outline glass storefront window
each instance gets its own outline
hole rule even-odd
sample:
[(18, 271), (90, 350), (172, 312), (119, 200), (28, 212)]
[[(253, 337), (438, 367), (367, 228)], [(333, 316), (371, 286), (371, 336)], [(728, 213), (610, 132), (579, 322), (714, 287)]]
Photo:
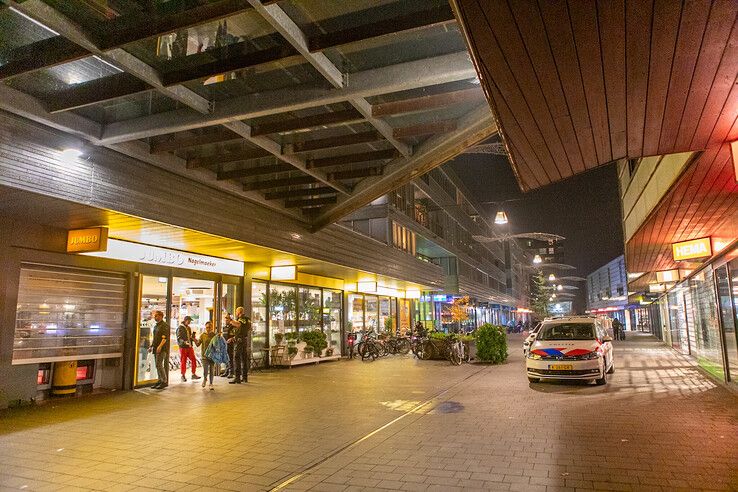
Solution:
[(256, 352), (263, 349), (266, 345), (267, 327), (267, 287), (266, 283), (260, 282), (253, 282), (251, 294), (252, 311), (251, 315), (252, 325), (252, 350)]
[(724, 379), (722, 348), (720, 337), (720, 329), (716, 311), (717, 301), (714, 288), (713, 277), (713, 268), (708, 266), (689, 280), (694, 314), (694, 324), (691, 329), (694, 331), (695, 345), (692, 351), (701, 367), (720, 379)]
[(378, 326), (379, 307), (378, 296), (365, 295), (365, 326), (367, 330), (377, 333), (382, 329)]
[(685, 354), (689, 353), (686, 313), (683, 289), (681, 284), (679, 287), (672, 291), (667, 295), (672, 347), (678, 350)]
[(272, 284), (269, 292), (270, 330), (271, 340), (274, 344), (274, 333), (280, 333), (284, 334), (297, 331), (296, 321), (297, 313), (297, 287), (293, 286), (285, 286)]
[(398, 315), (399, 329), (400, 335), (403, 336), (411, 331), (412, 324), (411, 313), (411, 300), (407, 299), (398, 299), (399, 308)]
[(328, 347), (333, 349), (333, 355), (341, 355), (341, 323), (342, 301), (343, 295), (342, 291), (323, 290), (323, 329), (327, 336)]
[(391, 298), (382, 296), (384, 297), (379, 297), (378, 326), (378, 331), (383, 333), (394, 334), (394, 320), (391, 319), (392, 312), (391, 311)]
[(166, 313), (168, 282), (168, 278), (142, 275), (139, 320), (139, 326), (136, 385), (158, 379), (154, 354), (149, 352), (155, 324), (153, 312), (158, 310)]
[(220, 326), (221, 328), (225, 326), (225, 315), (230, 314), (233, 316), (238, 305), (238, 298), (237, 296), (238, 286), (234, 284), (221, 284), (221, 298), (220, 307), (221, 313)]
[(298, 310), (299, 308), (298, 331), (300, 332), (321, 329), (321, 314), (322, 310), (321, 289), (319, 288), (299, 287)]
[(358, 332), (364, 330), (364, 296), (361, 294), (349, 294), (349, 300), (348, 307), (349, 311), (347, 315), (348, 317), (348, 323), (350, 323), (348, 331)]

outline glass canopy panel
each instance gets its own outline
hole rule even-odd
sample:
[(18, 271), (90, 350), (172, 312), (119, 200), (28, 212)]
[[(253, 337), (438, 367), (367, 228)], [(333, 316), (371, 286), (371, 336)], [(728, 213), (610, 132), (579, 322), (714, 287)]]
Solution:
[(119, 98), (89, 106), (76, 109), (72, 112), (93, 120), (99, 123), (105, 123), (121, 121), (171, 111), (183, 107), (182, 104), (153, 90), (144, 92), (129, 96)]
[(82, 59), (43, 69), (17, 76), (7, 81), (8, 85), (34, 96), (47, 99), (54, 96), (56, 91), (71, 89), (76, 85), (120, 73), (121, 70), (95, 56), (90, 56)]
[(5, 64), (13, 51), (23, 47), (28, 46), (36, 42), (56, 36), (56, 33), (20, 13), (11, 7), (4, 9), (0, 9), (0, 65)]

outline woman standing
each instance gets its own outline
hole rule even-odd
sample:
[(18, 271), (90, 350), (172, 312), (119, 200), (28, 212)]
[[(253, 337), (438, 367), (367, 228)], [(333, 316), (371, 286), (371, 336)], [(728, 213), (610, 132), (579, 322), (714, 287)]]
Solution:
[(213, 381), (215, 366), (215, 362), (209, 359), (205, 354), (210, 343), (217, 335), (214, 330), (212, 322), (208, 321), (205, 325), (206, 331), (200, 336), (199, 341), (196, 337), (194, 341), (198, 347), (201, 347), (201, 354), (203, 369), (203, 379), (202, 386), (204, 389), (209, 376), (210, 390), (214, 390)]

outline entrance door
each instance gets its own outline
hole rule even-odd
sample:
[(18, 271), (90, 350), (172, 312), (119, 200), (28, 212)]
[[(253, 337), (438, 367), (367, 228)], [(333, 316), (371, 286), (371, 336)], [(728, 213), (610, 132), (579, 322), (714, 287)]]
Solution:
[[(733, 260), (730, 264), (730, 274), (726, 265), (716, 269), (715, 274), (718, 291), (718, 300), (726, 354), (727, 380), (738, 383), (738, 340), (736, 330), (736, 310), (734, 309), (735, 303), (738, 303), (738, 260)], [(731, 280), (730, 275), (734, 277)]]
[(153, 329), (156, 323), (153, 316), (154, 311), (161, 311), (166, 314), (167, 303), (168, 277), (141, 275), (141, 295), (139, 309), (139, 330), (135, 381), (137, 386), (158, 379), (154, 355), (148, 352), (153, 335)]
[[(205, 331), (205, 323), (209, 321), (216, 323), (214, 311), (215, 303), (215, 282), (207, 280), (174, 277), (172, 283), (170, 328), (170, 365), (173, 371), (169, 378), (170, 384), (179, 380), (174, 372), (180, 372), (181, 362), (179, 347), (177, 342), (176, 331), (179, 325), (183, 322), (185, 317), (189, 316), (192, 320), (189, 326), (193, 333), (198, 336)], [(201, 366), (200, 348), (195, 347), (195, 352), (197, 367)], [(187, 361), (187, 376), (192, 372)]]

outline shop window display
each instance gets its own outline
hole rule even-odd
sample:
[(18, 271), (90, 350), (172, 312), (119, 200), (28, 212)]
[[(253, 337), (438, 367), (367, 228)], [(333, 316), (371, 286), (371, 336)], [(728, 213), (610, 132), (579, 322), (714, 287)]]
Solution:
[(730, 265), (733, 277), (732, 282), (733, 286), (731, 290), (731, 281), (727, 267), (726, 265), (716, 269), (715, 274), (718, 288), (719, 304), (721, 319), (723, 328), (728, 369), (728, 379), (734, 383), (738, 383), (738, 341), (736, 337), (736, 323), (734, 305), (738, 300), (738, 260), (733, 260)]
[(269, 293), (269, 308), (270, 318), (269, 318), (271, 338), (272, 343), (275, 343), (274, 336), (275, 333), (285, 334), (297, 331), (296, 321), (297, 313), (297, 287), (293, 286), (285, 286), (272, 284)]
[(382, 328), (378, 327), (379, 306), (378, 297), (371, 295), (365, 295), (365, 327), (368, 331), (378, 333)]
[(388, 332), (394, 335), (395, 325), (395, 321), (392, 315), (393, 314), (392, 309), (393, 300), (388, 297), (378, 297), (379, 301), (378, 308), (378, 332)]
[(323, 290), (323, 331), (327, 334), (328, 349), (335, 355), (341, 355), (341, 321), (342, 301), (343, 295), (342, 291)]
[(689, 354), (689, 349), (687, 327), (686, 311), (683, 291), (680, 284), (678, 288), (672, 291), (667, 295), (669, 323), (670, 325), (671, 339), (672, 347), (685, 354)]
[(321, 329), (321, 314), (322, 310), (321, 289), (317, 288), (300, 287), (298, 291), (298, 307), (299, 311), (298, 326), (298, 331), (301, 332)]
[(255, 352), (263, 349), (266, 345), (267, 327), (267, 287), (266, 283), (258, 282), (252, 282), (252, 292), (251, 296), (252, 310), (251, 318), (252, 324), (252, 350)]
[(348, 323), (350, 323), (349, 331), (358, 332), (362, 331), (364, 328), (364, 296), (361, 294), (349, 294), (348, 319)]
[(168, 278), (142, 275), (139, 321), (138, 355), (136, 383), (139, 384), (158, 379), (158, 375), (154, 358), (154, 354), (149, 351), (156, 323), (153, 317), (153, 312), (158, 310), (166, 314), (166, 309), (168, 285)]

